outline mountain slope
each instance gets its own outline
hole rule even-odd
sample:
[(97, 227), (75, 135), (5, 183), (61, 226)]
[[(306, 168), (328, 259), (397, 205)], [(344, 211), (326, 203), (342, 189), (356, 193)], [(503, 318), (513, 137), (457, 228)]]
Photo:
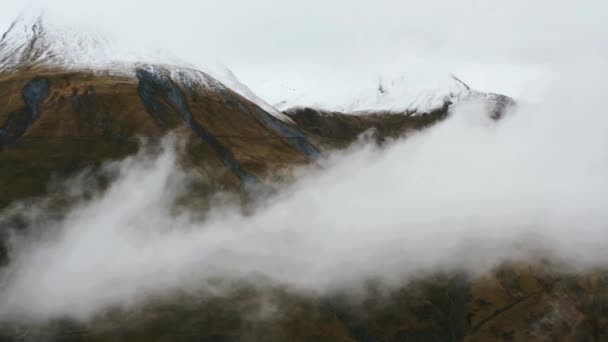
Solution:
[[(64, 170), (61, 161), (65, 161), (65, 171), (81, 169), (91, 160), (101, 161), (107, 158), (120, 158), (136, 149), (135, 136), (159, 137), (171, 131), (182, 130), (189, 136), (191, 157), (194, 163), (203, 169), (213, 173), (229, 171), (240, 181), (265, 177), (268, 171), (305, 163), (316, 158), (317, 151), (297, 130), (205, 75), (196, 71), (147, 66), (136, 69), (138, 78), (101, 76), (80, 72), (37, 71), (36, 74), (23, 73), (0, 76), (0, 106), (7, 109), (0, 114), (0, 165), (12, 167), (2, 167), (3, 179), (15, 179), (9, 185), (17, 191), (34, 186), (31, 179), (39, 179), (40, 183), (36, 186), (41, 194), (51, 174)], [(0, 202), (6, 203), (11, 200), (13, 191), (4, 191)], [(21, 176), (31, 172), (37, 174), (30, 179)]]
[[(107, 44), (100, 43), (96, 37), (84, 34), (80, 39), (56, 30), (47, 30), (47, 25), (41, 17), (34, 19), (21, 17), (13, 23), (0, 42), (0, 170), (0, 176), (9, 184), (0, 195), (0, 208), (15, 200), (45, 193), (47, 184), (52, 177), (67, 175), (107, 159), (123, 158), (137, 149), (137, 137), (158, 138), (170, 132), (177, 132), (188, 141), (187, 158), (194, 167), (211, 179), (220, 179), (219, 184), (257, 183), (272, 173), (317, 159), (318, 152), (284, 115), (273, 109), (271, 113), (258, 105), (262, 101), (249, 91), (254, 103), (206, 73), (189, 68), (167, 65), (109, 62), (104, 53)], [(228, 73), (230, 85), (238, 85), (236, 78)]]

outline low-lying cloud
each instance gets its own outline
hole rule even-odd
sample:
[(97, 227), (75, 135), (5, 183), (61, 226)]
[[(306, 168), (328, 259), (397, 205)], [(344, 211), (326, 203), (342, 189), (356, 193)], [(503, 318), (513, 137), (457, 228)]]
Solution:
[(303, 169), (298, 180), (259, 205), (248, 215), (233, 207), (217, 206), (203, 222), (188, 213), (173, 212), (171, 204), (182, 192), (187, 176), (177, 165), (174, 145), (167, 144), (159, 154), (142, 153), (110, 167), (117, 176), (105, 192), (79, 203), (59, 222), (34, 220), (29, 230), (54, 232), (11, 240), (11, 263), (3, 270), (0, 297), (0, 316), (42, 319), (62, 314), (82, 318), (110, 305), (130, 305), (147, 295), (162, 294), (178, 289), (193, 289), (214, 277), (236, 279), (258, 274), (296, 289), (323, 292), (354, 286), (374, 276), (393, 284), (423, 271), (484, 271), (508, 259), (528, 259), (540, 255), (557, 258), (572, 267), (604, 267), (608, 256), (604, 245), (608, 238), (608, 213), (605, 196), (608, 191), (608, 113), (604, 105), (606, 69), (604, 65), (559, 72), (560, 82), (548, 82), (538, 104), (524, 103), (498, 123), (488, 119), (480, 107), (470, 104), (456, 108), (447, 121), (381, 148), (363, 143), (325, 159), (323, 169)]

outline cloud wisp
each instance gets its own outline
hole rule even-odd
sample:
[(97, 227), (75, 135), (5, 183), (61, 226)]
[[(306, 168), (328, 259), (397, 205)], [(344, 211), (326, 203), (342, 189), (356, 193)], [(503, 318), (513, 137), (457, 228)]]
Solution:
[(606, 67), (595, 63), (592, 67), (561, 71), (560, 79), (542, 92), (542, 102), (522, 105), (499, 122), (490, 121), (476, 104), (461, 105), (442, 123), (381, 148), (364, 144), (328, 157), (322, 170), (300, 169), (300, 178), (246, 215), (234, 207), (217, 206), (204, 221), (171, 210), (171, 203), (184, 191), (185, 173), (177, 166), (175, 148), (168, 144), (157, 154), (142, 153), (109, 167), (116, 176), (105, 192), (80, 202), (58, 221), (32, 220), (30, 230), (52, 233), (12, 239), (11, 262), (2, 272), (0, 295), (0, 316), (41, 319), (62, 315), (84, 318), (107, 306), (132, 304), (148, 295), (162, 294), (178, 289), (193, 289), (213, 278), (242, 279), (259, 273), (272, 281), (301, 290), (323, 292), (354, 286), (371, 277), (394, 283), (424, 271), (454, 271), (482, 272), (508, 259), (528, 259), (538, 255), (556, 258), (573, 267), (604, 267), (608, 254), (603, 243), (608, 237), (608, 212), (604, 195), (608, 190), (608, 134), (608, 117), (604, 103)]

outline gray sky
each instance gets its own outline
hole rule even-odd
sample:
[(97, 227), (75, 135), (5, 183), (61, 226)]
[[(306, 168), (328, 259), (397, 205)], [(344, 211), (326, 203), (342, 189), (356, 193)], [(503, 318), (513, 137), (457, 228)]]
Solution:
[(88, 1), (66, 0), (43, 1), (3, 0), (0, 25), (5, 28), (23, 7), (46, 7), (48, 16), (55, 21), (88, 29), (98, 30), (130, 44), (166, 49), (186, 61), (197, 64), (219, 61), (234, 70), (238, 77), (254, 89), (269, 79), (323, 77), (333, 70), (349, 73), (403, 72), (432, 70), (456, 73), (478, 89), (520, 94), (525, 91), (525, 84), (548, 67), (591, 57), (608, 58), (608, 41), (604, 38), (608, 29), (608, 2), (600, 0), (566, 1), (562, 0), (512, 1), (448, 0), (405, 1), (389, 0), (316, 0), (300, 1), (262, 0), (232, 0), (222, 1), (200, 0), (145, 1), (125, 0)]

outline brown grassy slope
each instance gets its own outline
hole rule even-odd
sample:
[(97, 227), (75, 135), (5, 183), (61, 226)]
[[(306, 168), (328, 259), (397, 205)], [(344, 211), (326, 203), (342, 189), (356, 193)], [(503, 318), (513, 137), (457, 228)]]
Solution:
[(353, 115), (335, 112), (324, 112), (309, 108), (302, 108), (290, 110), (286, 113), (311, 140), (326, 150), (341, 149), (347, 147), (359, 138), (362, 133), (370, 132), (377, 142), (381, 143), (387, 139), (398, 139), (408, 132), (424, 129), (445, 118), (448, 114), (448, 105), (431, 113), (419, 115), (413, 115), (389, 113), (374, 113)]
[[(0, 149), (0, 179), (2, 183), (0, 194), (0, 208), (13, 200), (44, 194), (48, 181), (52, 175), (64, 176), (88, 166), (97, 165), (106, 159), (119, 159), (137, 151), (137, 136), (156, 139), (174, 130), (188, 141), (186, 159), (207, 177), (216, 180), (218, 184), (238, 185), (239, 181), (216, 151), (190, 129), (166, 94), (161, 91), (154, 93), (155, 100), (162, 105), (162, 113), (153, 116), (145, 106), (140, 95), (137, 78), (93, 74), (85, 72), (68, 72), (37, 69), (30, 71), (0, 75), (0, 127), (4, 126), (11, 114), (27, 112), (27, 107), (22, 92), (30, 80), (38, 78), (48, 79), (50, 83), (50, 93), (39, 106), (40, 117), (16, 140)], [(180, 91), (184, 93), (195, 122), (215, 137), (221, 146), (231, 154), (244, 171), (261, 179), (274, 171), (310, 162), (309, 158), (293, 147), (279, 134), (268, 127), (255, 114), (258, 107), (230, 90), (226, 90), (221, 93), (194, 84), (188, 88), (179, 85)]]

